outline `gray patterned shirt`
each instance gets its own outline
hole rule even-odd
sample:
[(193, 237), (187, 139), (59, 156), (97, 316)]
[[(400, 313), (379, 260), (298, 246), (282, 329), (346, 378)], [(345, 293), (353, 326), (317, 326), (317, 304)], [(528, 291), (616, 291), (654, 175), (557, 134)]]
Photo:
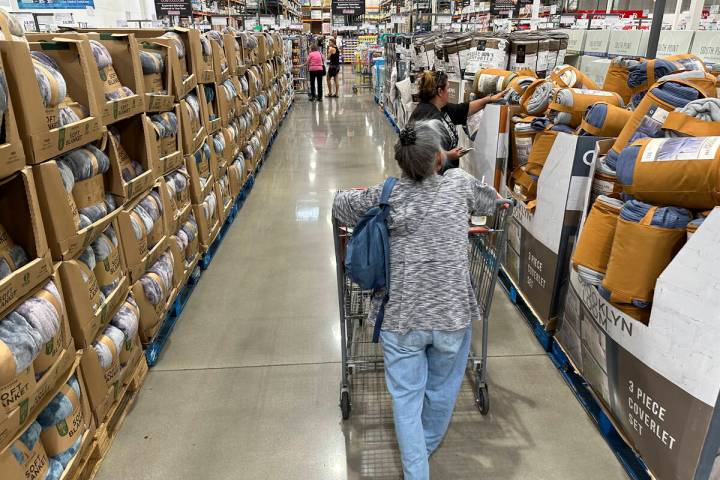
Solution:
[[(443, 175), (434, 175), (419, 182), (403, 177), (396, 183), (390, 198), (391, 209), (388, 221), (391, 253), (390, 292), (382, 329), (403, 334), (411, 330), (439, 330), (452, 331), (466, 327), (480, 316), (469, 274), (468, 241), (468, 223), (470, 215), (487, 215), (492, 213), (497, 195), (494, 189), (482, 183), (461, 169), (450, 169)], [(363, 214), (378, 202), (382, 184), (363, 191), (355, 190), (338, 192), (334, 200), (333, 215), (344, 225), (355, 225)], [(375, 292), (368, 320), (373, 325), (382, 297), (382, 292)]]

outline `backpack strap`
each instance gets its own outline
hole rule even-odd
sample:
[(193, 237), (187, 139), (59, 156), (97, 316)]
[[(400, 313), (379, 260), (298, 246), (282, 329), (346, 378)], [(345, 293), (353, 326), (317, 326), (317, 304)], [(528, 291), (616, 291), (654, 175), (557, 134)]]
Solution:
[(389, 199), (393, 189), (397, 181), (397, 178), (391, 176), (386, 179), (383, 185), (383, 187), (378, 204), (380, 207), (389, 206)]

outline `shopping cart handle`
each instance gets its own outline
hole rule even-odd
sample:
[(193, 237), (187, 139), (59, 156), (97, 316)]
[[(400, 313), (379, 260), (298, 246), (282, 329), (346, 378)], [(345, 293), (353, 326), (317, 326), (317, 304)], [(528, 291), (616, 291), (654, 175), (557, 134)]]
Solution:
[(488, 227), (484, 226), (475, 226), (469, 228), (469, 234), (472, 235), (488, 234), (491, 230)]

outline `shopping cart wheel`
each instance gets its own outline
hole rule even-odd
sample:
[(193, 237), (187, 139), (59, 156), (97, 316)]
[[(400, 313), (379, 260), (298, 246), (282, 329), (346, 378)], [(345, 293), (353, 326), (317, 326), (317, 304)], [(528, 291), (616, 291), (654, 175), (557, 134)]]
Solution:
[(343, 391), (341, 394), (341, 399), (340, 404), (342, 415), (343, 420), (347, 420), (350, 416), (351, 410), (351, 405), (349, 392)]
[(476, 405), (479, 411), (482, 415), (486, 415), (489, 410), (489, 398), (488, 389), (487, 385), (482, 385), (477, 388), (476, 397)]

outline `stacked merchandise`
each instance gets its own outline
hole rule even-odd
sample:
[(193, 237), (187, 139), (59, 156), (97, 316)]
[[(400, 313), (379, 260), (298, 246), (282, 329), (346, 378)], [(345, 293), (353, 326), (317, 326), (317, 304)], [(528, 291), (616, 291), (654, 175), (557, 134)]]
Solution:
[(358, 46), (360, 42), (357, 37), (351, 37), (343, 37), (342, 42), (342, 51), (341, 51), (343, 63), (350, 64), (355, 60), (355, 54)]
[(50, 35), (24, 33), (16, 20), (9, 16), (0, 22), (5, 38), (14, 38), (0, 45), (0, 287), (6, 293), (0, 303), (0, 396), (6, 399), (0, 408), (0, 470), (8, 480), (35, 478), (57, 479), (88, 475), (99, 456), (93, 451), (106, 448), (117, 419), (123, 414), (148, 369), (142, 347), (153, 342), (176, 297), (211, 244), (293, 100), (292, 74), (286, 67), (280, 36), (230, 31), (204, 34), (189, 29), (81, 31)]
[[(572, 258), (568, 292), (565, 301), (563, 321), (557, 334), (558, 340), (656, 478), (691, 478), (696, 470), (716, 402), (718, 361), (711, 336), (718, 310), (712, 291), (716, 288), (718, 221), (718, 163), (720, 159), (720, 102), (717, 97), (716, 80), (697, 58), (684, 55), (648, 61), (613, 60), (604, 85), (627, 97), (634, 108), (618, 122), (613, 111), (606, 111), (607, 139), (596, 144), (593, 183), (585, 198), (584, 219)], [(659, 426), (654, 435), (644, 435), (637, 428), (638, 417)], [(638, 391), (651, 398), (653, 402), (636, 401)], [(663, 439), (673, 443), (669, 449)]]
[(304, 35), (291, 35), (292, 45), (292, 71), (294, 87), (296, 91), (307, 91), (306, 85), (309, 77), (306, 70), (305, 64), (307, 59), (308, 51), (307, 37)]

